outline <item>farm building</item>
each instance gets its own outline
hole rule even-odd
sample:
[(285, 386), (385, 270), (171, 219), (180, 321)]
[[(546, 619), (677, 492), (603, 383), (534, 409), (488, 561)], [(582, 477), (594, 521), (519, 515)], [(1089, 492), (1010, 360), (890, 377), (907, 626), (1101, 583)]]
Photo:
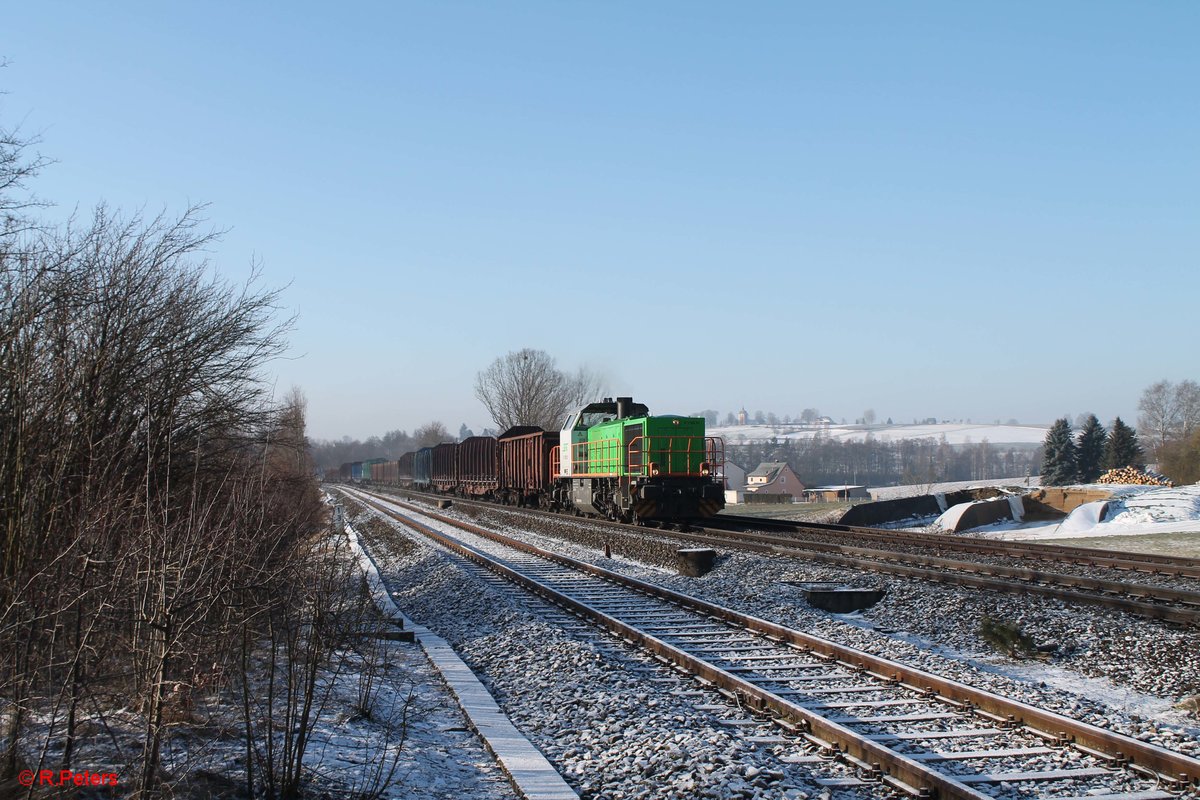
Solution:
[(753, 471), (747, 475), (746, 495), (786, 494), (798, 498), (806, 488), (786, 462), (763, 462)]
[(803, 497), (806, 502), (834, 502), (861, 499), (870, 500), (870, 495), (866, 486), (852, 485), (839, 485), (835, 486), (816, 487), (804, 490)]

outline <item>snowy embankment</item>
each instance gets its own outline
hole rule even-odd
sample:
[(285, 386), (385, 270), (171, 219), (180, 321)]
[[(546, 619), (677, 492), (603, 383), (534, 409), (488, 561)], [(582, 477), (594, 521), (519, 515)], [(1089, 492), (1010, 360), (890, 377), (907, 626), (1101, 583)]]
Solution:
[(971, 532), (1000, 538), (1027, 540), (1141, 535), (1165, 533), (1193, 532), (1200, 533), (1200, 484), (1172, 487), (1128, 486), (1116, 487), (1112, 499), (1084, 504), (1070, 513), (1066, 519), (1056, 522), (1028, 524), (1006, 522), (978, 529)]

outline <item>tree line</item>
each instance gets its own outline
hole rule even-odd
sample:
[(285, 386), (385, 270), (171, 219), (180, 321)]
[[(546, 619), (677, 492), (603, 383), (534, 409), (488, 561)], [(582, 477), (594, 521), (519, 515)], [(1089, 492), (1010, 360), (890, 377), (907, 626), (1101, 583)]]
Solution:
[[(327, 471), (335, 469), (343, 463), (378, 459), (395, 460), (407, 452), (455, 439), (440, 421), (432, 421), (419, 427), (411, 434), (403, 430), (392, 430), (381, 436), (371, 436), (364, 440), (347, 437), (336, 440), (311, 440), (310, 447), (313, 460), (318, 467)], [(460, 429), (460, 434), (472, 435), (464, 424)]]
[[(482, 430), (479, 434), (493, 436), (519, 425), (535, 426), (552, 431), (560, 430), (569, 412), (600, 398), (604, 390), (603, 377), (584, 366), (572, 372), (560, 369), (554, 357), (540, 349), (524, 348), (499, 357), (476, 375), (475, 396), (488, 411), (494, 426)], [(314, 441), (313, 446), (314, 462), (327, 471), (343, 463), (380, 458), (395, 460), (407, 452), (444, 442), (459, 441), (476, 434), (464, 424), (460, 426), (457, 436), (452, 436), (441, 422), (434, 421), (415, 430), (411, 435), (401, 429), (363, 440), (348, 438)]]
[(1139, 399), (1137, 432), (1117, 417), (1107, 430), (1093, 414), (1085, 417), (1076, 432), (1066, 417), (1057, 420), (1048, 432), (1043, 446), (1042, 481), (1044, 485), (1061, 485), (1093, 482), (1106, 470), (1124, 467), (1145, 468), (1148, 462), (1154, 464), (1158, 471), (1178, 485), (1200, 481), (1200, 384), (1188, 379), (1176, 384), (1163, 379), (1146, 388)]
[(776, 439), (738, 444), (726, 443), (726, 459), (750, 471), (763, 462), (786, 462), (807, 486), (830, 485), (905, 485), (1002, 478), (1016, 478), (1033, 475), (1039, 462), (1039, 450), (1035, 448), (998, 447), (986, 441), (958, 446), (950, 445), (944, 437), (884, 441), (868, 436), (861, 440), (842, 441), (818, 433), (811, 437), (796, 439)]

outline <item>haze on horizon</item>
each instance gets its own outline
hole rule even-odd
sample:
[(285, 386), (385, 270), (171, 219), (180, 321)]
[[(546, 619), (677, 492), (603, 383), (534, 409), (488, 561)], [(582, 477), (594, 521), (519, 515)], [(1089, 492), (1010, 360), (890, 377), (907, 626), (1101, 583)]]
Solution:
[(311, 436), (361, 438), (440, 419), (450, 430), (491, 425), (472, 392), (476, 373), (510, 349), (543, 348), (568, 370), (585, 365), (605, 375), (610, 394), (631, 394), (657, 412), (759, 410), (795, 416), (808, 406), (851, 421), (868, 408), (899, 423), (928, 418), (1039, 423), (1087, 411), (1134, 422), (1140, 391), (1158, 379), (1197, 379), (1194, 308), (1200, 290), (1200, 107), (1194, 102), (1200, 6), (1188, 3), (914, 4), (805, 5), (476, 3), (291, 4), (286, 11), (229, 3), (197, 6), (127, 3), (111, 6), (47, 2), (8, 9), (0, 79), (4, 116), (41, 135), (40, 151), (56, 161), (32, 185), (60, 220), (104, 202), (127, 211), (180, 213), (189, 203), (206, 202), (213, 227), (229, 230), (210, 257), (222, 274), (241, 281), (258, 260), (265, 285), (288, 285), (281, 314), (298, 313), (291, 358), (276, 365), (279, 393), (296, 384), (308, 395)]

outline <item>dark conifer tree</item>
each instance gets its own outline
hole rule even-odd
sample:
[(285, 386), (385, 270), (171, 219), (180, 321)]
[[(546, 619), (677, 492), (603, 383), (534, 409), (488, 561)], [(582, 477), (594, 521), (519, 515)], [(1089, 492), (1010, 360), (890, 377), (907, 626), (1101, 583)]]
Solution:
[(1043, 486), (1056, 486), (1065, 485), (1075, 482), (1077, 469), (1077, 453), (1069, 422), (1065, 417), (1056, 421), (1049, 430), (1043, 445), (1043, 455), (1041, 481)]
[(1095, 481), (1101, 474), (1103, 470), (1107, 431), (1094, 414), (1089, 414), (1077, 439), (1077, 477), (1080, 482), (1087, 483)]
[(1114, 421), (1108, 435), (1105, 445), (1103, 466), (1107, 469), (1112, 469), (1130, 466), (1141, 468), (1143, 464), (1143, 452), (1134, 430), (1117, 417)]

